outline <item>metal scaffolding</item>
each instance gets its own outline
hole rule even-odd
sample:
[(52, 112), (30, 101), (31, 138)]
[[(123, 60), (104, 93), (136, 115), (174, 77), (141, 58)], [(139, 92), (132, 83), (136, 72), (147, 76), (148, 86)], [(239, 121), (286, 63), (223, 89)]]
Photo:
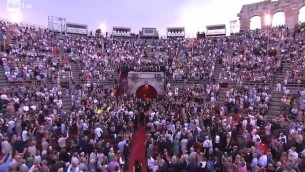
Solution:
[(66, 20), (67, 19), (58, 17), (50, 16), (48, 18), (48, 27), (51, 31), (56, 32), (65, 33), (66, 31)]

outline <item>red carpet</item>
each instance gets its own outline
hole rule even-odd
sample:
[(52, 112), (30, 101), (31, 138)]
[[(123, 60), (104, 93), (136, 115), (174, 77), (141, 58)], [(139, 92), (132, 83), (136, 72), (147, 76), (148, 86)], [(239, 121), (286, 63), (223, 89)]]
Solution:
[(144, 144), (145, 144), (146, 136), (146, 130), (144, 126), (139, 126), (134, 136), (134, 137), (131, 154), (130, 156), (129, 171), (129, 172), (133, 172), (133, 166), (136, 159), (140, 160), (139, 161), (142, 165), (142, 172), (145, 172), (146, 170), (146, 156), (145, 158), (146, 150), (145, 151), (146, 147)]

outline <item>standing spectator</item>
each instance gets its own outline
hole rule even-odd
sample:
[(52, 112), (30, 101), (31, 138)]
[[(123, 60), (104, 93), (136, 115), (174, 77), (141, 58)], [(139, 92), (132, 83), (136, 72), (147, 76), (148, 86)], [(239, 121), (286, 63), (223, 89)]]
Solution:
[(139, 160), (136, 159), (133, 167), (133, 171), (136, 172), (141, 172), (142, 170), (142, 164), (140, 164)]

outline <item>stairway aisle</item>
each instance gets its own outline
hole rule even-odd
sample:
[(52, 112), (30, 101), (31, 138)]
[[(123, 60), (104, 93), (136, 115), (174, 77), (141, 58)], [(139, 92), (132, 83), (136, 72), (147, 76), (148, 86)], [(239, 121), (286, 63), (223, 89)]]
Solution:
[(139, 160), (139, 161), (142, 165), (142, 170), (140, 171), (145, 172), (146, 170), (146, 148), (145, 144), (146, 138), (146, 131), (145, 126), (140, 126), (137, 130), (134, 136), (133, 141), (132, 150), (130, 154), (129, 170), (127, 171), (132, 172), (133, 172), (133, 167), (135, 160)]
[(216, 102), (221, 105), (224, 103), (225, 99), (226, 92), (230, 89), (228, 88), (221, 88), (220, 87), (219, 92)]
[(216, 84), (219, 83), (220, 79), (220, 75), (222, 70), (222, 64), (219, 63), (219, 60), (216, 60), (215, 65), (214, 73), (213, 77), (214, 79)]
[(4, 65), (0, 65), (0, 88), (2, 88), (8, 86), (9, 84), (8, 85), (8, 80), (7, 80), (3, 66)]
[(273, 119), (277, 117), (278, 115), (282, 113), (281, 102), (281, 100), (283, 96), (283, 91), (276, 91), (277, 84), (279, 81), (282, 85), (283, 87), (284, 83), (284, 80), (286, 72), (289, 68), (290, 63), (284, 62), (283, 63), (283, 68), (282, 73), (278, 72), (276, 75), (276, 76), (275, 80), (271, 89), (272, 93), (272, 97), (269, 103), (269, 108), (267, 114), (267, 119)]
[(70, 112), (70, 111), (72, 107), (72, 101), (71, 94), (66, 94), (66, 92), (67, 90), (63, 88), (62, 91), (62, 96), (63, 106), (63, 110), (66, 112)]
[[(219, 78), (224, 76), (221, 76), (222, 68), (222, 62), (220, 62), (220, 59), (216, 59), (215, 64), (214, 74), (213, 77), (215, 81), (215, 83), (219, 83), (221, 79), (222, 78)], [(232, 55), (234, 51), (232, 47), (231, 45), (231, 47), (225, 50), (224, 54), (225, 58), (227, 56), (232, 56)]]
[(70, 61), (71, 70), (72, 76), (73, 79), (76, 84), (79, 84), (81, 80), (80, 79), (80, 70), (76, 62), (72, 61)]

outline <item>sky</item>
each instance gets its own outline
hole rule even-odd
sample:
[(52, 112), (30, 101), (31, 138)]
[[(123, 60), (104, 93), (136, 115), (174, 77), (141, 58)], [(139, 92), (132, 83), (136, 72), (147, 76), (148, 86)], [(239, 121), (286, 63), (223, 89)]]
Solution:
[[(205, 31), (206, 25), (222, 24), (226, 24), (227, 30), (230, 30), (230, 21), (234, 20), (238, 20), (237, 16), (243, 4), (247, 4), (262, 1), (260, 0), (0, 0), (0, 18), (11, 20), (20, 20), (21, 22), (46, 26), (48, 25), (48, 16), (52, 16), (64, 18), (69, 22), (88, 25), (89, 30), (95, 30), (101, 26), (103, 26), (104, 33), (106, 31), (111, 32), (113, 26), (130, 27), (133, 33), (137, 33), (144, 27), (156, 27), (160, 35), (165, 35), (166, 27), (185, 27), (186, 37), (192, 37), (199, 31)], [(9, 5), (20, 1), (20, 10), (12, 12), (13, 7)]]

